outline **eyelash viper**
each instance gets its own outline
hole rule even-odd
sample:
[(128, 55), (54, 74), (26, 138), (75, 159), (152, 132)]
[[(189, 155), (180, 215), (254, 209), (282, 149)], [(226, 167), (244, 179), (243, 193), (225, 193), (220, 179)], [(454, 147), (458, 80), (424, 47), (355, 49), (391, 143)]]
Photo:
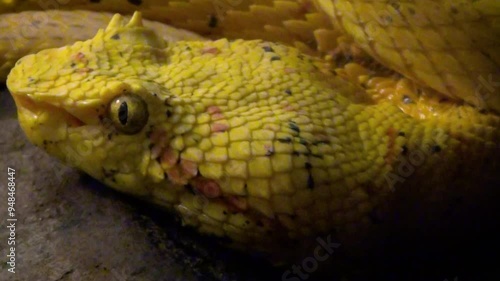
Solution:
[[(282, 250), (293, 241), (300, 241), (326, 233), (335, 233), (339, 238), (350, 239), (376, 226), (378, 213), (389, 208), (399, 193), (416, 192), (444, 204), (448, 193), (472, 194), (480, 173), (484, 179), (494, 178), (498, 160), (499, 94), (496, 85), (500, 60), (498, 53), (500, 6), (494, 1), (395, 1), (346, 0), (290, 1), (127, 1), (53, 1), (46, 8), (34, 1), (3, 1), (0, 9), (3, 13), (37, 9), (79, 9), (128, 13), (139, 9), (147, 19), (162, 21), (216, 40), (206, 40), (195, 34), (172, 30), (157, 23), (143, 22), (138, 12), (129, 21), (115, 15), (107, 28), (97, 31), (112, 16), (82, 11), (76, 12), (49, 11), (2, 15), (0, 26), (20, 28), (0, 33), (1, 75), (13, 67), (7, 79), (7, 85), (16, 102), (20, 125), (34, 144), (116, 189), (143, 197), (174, 210), (189, 225), (204, 233), (230, 238), (234, 246), (264, 251)], [(15, 63), (22, 55), (51, 47), (57, 47), (26, 56)], [(93, 39), (59, 47), (89, 37)], [(68, 28), (61, 34), (55, 33), (63, 26)]]

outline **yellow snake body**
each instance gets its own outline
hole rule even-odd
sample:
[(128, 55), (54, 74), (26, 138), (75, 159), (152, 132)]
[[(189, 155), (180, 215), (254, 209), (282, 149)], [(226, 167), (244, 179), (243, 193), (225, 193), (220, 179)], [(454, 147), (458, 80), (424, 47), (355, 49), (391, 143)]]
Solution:
[[(494, 178), (499, 149), (498, 89), (493, 86), (488, 99), (472, 100), (475, 75), (498, 77), (498, 54), (493, 47), (498, 38), (499, 9), (495, 1), (460, 1), (453, 9), (452, 21), (443, 20), (443, 27), (469, 21), (486, 28), (483, 34), (465, 33), (478, 44), (460, 45), (453, 29), (441, 49), (427, 34), (441, 26), (437, 21), (421, 27), (431, 29), (427, 33), (401, 21), (413, 22), (405, 14), (411, 9), (416, 15), (428, 15), (426, 2), (453, 3), (449, 1), (320, 1), (317, 10), (307, 1), (247, 1), (227, 6), (221, 15), (209, 1), (142, 1), (141, 5), (108, 5), (74, 1), (59, 8), (80, 8), (126, 12), (139, 9), (150, 19), (163, 20), (208, 36), (252, 39), (259, 37), (267, 40), (202, 40), (194, 34), (177, 33), (187, 41), (163, 40), (170, 32), (161, 26), (145, 27), (138, 12), (128, 23), (118, 15), (91, 39), (68, 46), (46, 50), (20, 59), (9, 74), (7, 85), (16, 102), (19, 121), (29, 139), (49, 153), (82, 170), (115, 189), (141, 196), (175, 210), (187, 224), (202, 232), (229, 238), (238, 246), (269, 251), (287, 244), (334, 231), (342, 238), (372, 228), (374, 212), (389, 205), (395, 194), (415, 191), (444, 204), (447, 193), (460, 192), (471, 195), (482, 190), (472, 189), (479, 173), (486, 179)], [(407, 78), (384, 77), (378, 65), (374, 71), (355, 63), (335, 67), (335, 55), (348, 53), (355, 58), (368, 58), (354, 47), (348, 52), (341, 48), (352, 41), (379, 62), (404, 74)], [(378, 27), (368, 24), (377, 14), (369, 13), (389, 6), (399, 11), (399, 18), (391, 14), (392, 25), (377, 21)], [(25, 1), (5, 11), (25, 10), (33, 7), (33, 2)], [(15, 56), (6, 50), (4, 68), (10, 65)], [(12, 32), (0, 45), (5, 51), (7, 42), (18, 38)], [(73, 13), (50, 12), (57, 18)], [(290, 45), (268, 42), (274, 38)], [(332, 28), (325, 15), (333, 18)], [(327, 54), (327, 60), (320, 59), (319, 54)], [(423, 57), (436, 59), (425, 63)]]

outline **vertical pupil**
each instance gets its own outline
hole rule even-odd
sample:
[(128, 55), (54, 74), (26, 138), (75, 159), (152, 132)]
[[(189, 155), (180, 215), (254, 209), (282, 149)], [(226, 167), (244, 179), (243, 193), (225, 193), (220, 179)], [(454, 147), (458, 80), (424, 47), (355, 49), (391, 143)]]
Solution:
[(124, 125), (127, 123), (128, 115), (128, 106), (126, 102), (122, 102), (120, 105), (118, 112), (118, 117), (121, 124)]

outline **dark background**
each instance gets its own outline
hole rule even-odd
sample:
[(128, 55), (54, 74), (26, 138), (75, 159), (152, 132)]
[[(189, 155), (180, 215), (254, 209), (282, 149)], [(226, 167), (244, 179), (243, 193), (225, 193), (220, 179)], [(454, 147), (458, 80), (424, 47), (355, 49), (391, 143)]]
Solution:
[[(292, 266), (274, 267), (256, 255), (246, 255), (221, 247), (215, 239), (201, 236), (192, 230), (184, 227), (169, 213), (143, 202), (109, 189), (87, 176), (58, 162), (28, 142), (17, 123), (14, 103), (4, 86), (0, 86), (0, 165), (1, 169), (0, 180), (0, 243), (2, 266), (0, 280), (241, 280), (282, 280), (282, 274)], [(500, 198), (492, 198), (487, 203), (478, 202), (478, 210), (459, 214), (453, 223), (442, 221), (448, 226), (435, 235), (425, 235), (434, 229), (419, 229), (424, 235), (415, 235), (423, 239), (394, 230), (378, 241), (360, 258), (348, 258), (336, 253), (321, 265), (321, 269), (310, 274), (306, 280), (421, 280), (436, 281), (497, 280), (500, 276), (499, 234), (498, 230)], [(6, 260), (8, 232), (6, 228), (7, 203), (7, 166), (16, 169), (16, 271), (15, 275), (7, 272)], [(497, 181), (491, 185), (499, 186)]]

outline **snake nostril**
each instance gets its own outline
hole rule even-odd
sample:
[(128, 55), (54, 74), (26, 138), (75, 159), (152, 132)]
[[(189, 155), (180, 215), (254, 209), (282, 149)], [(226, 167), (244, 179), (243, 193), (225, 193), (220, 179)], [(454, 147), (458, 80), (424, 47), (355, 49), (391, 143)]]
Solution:
[(29, 112), (32, 117), (37, 118), (47, 112), (50, 112), (50, 117), (62, 120), (70, 127), (79, 127), (87, 124), (79, 118), (68, 112), (64, 110), (45, 102), (34, 101), (30, 98), (26, 96), (18, 95), (13, 95), (18, 111), (22, 110), (25, 114)]
[(17, 66), (21, 64), (22, 63), (29, 63), (30, 61), (33, 62), (35, 58), (35, 54), (29, 54), (31, 55), (27, 55), (21, 58), (17, 61), (15, 65)]

